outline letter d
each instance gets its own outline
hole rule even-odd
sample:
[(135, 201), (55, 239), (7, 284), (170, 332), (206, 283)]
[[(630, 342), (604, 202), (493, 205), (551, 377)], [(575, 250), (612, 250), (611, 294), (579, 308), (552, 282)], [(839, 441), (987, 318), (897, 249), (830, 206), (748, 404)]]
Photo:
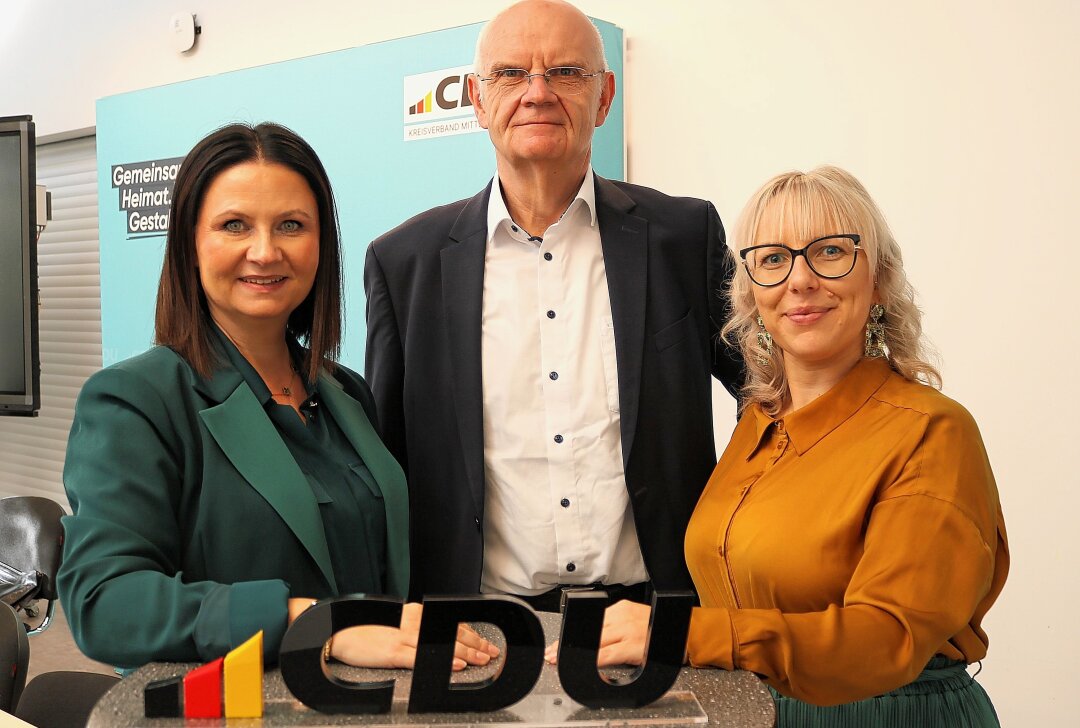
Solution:
[[(499, 595), (483, 595), (464, 597), (425, 597), (408, 713), (492, 711), (514, 704), (524, 698), (536, 683), (543, 665), (544, 636), (540, 622), (532, 608), (523, 601), (514, 597)], [(493, 677), (470, 683), (449, 683), (458, 625), (463, 622), (480, 622), (492, 624), (501, 630), (506, 640), (502, 666)]]

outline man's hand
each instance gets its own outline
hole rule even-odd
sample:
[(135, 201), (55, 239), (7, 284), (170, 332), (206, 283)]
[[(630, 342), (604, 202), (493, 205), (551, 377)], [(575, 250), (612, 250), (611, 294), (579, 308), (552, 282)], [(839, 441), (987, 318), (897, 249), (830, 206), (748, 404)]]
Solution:
[[(639, 665), (644, 662), (646, 642), (651, 612), (651, 606), (627, 600), (622, 600), (605, 610), (597, 663), (598, 667), (617, 665)], [(545, 658), (551, 665), (556, 663), (558, 652), (558, 641), (546, 647)]]

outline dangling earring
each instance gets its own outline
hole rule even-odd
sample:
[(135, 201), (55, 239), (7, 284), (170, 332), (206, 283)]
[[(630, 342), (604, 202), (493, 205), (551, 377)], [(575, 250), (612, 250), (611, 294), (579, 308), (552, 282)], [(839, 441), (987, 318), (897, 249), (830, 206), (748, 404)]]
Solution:
[(870, 319), (866, 325), (865, 344), (864, 353), (867, 358), (877, 358), (886, 357), (888, 353), (885, 330), (885, 325), (880, 322), (886, 311), (881, 304), (873, 304), (870, 309)]
[(756, 334), (758, 346), (767, 352), (768, 357), (762, 356), (757, 357), (759, 365), (766, 366), (770, 363), (770, 358), (773, 352), (773, 342), (771, 334), (765, 328), (762, 317), (759, 315), (756, 320), (760, 330)]

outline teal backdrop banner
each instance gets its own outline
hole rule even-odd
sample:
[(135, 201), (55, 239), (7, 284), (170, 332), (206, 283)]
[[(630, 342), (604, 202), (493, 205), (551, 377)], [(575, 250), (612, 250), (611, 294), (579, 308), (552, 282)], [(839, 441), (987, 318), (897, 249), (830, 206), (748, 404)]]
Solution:
[[(104, 98), (96, 103), (103, 364), (109, 365), (151, 347), (156, 291), (161, 268), (172, 179), (185, 153), (203, 136), (226, 123), (273, 121), (294, 129), (314, 147), (327, 169), (333, 185), (340, 215), (345, 285), (345, 334), (341, 362), (362, 372), (365, 337), (363, 267), (367, 243), (420, 211), (474, 195), (494, 174), (494, 156), (486, 131), (479, 129), (465, 95), (463, 73), (469, 71), (480, 23)], [(602, 177), (625, 179), (624, 109), (620, 84), (611, 113), (594, 138), (593, 165)], [(603, 21), (594, 21), (600, 29), (610, 66), (621, 85), (623, 65), (622, 29)]]

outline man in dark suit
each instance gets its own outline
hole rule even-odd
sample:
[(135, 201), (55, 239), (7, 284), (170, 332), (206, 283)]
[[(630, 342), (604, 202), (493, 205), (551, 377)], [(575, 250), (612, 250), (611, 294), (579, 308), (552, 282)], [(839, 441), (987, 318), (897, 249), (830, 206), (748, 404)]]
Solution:
[(685, 526), (714, 464), (710, 371), (733, 392), (741, 380), (741, 364), (716, 338), (726, 310), (722, 294), (734, 268), (719, 218), (710, 203), (600, 178), (590, 168), (592, 134), (608, 114), (616, 88), (595, 26), (572, 5), (550, 0), (526, 0), (505, 10), (484, 28), (477, 45), (476, 73), (469, 80), (470, 99), (496, 150), (497, 175), (477, 196), (423, 213), (376, 240), (368, 250), (365, 273), (368, 327), (366, 375), (376, 399), (383, 439), (408, 473), (412, 519), (412, 595), (489, 592), (518, 594), (540, 609), (557, 609), (562, 588), (604, 588), (612, 598), (646, 598), (648, 581), (658, 588), (691, 588), (682, 548)]

